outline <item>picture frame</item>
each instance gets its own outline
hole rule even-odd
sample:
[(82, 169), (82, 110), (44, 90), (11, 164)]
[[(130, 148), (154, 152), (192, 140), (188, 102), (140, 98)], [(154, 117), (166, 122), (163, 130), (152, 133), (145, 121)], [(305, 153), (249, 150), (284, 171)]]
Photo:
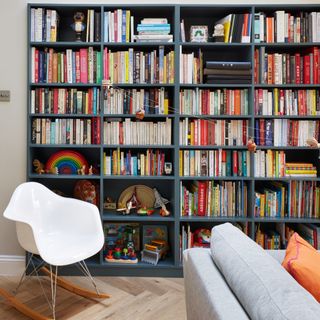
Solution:
[(190, 42), (208, 42), (208, 26), (204, 25), (197, 25), (195, 26), (191, 26), (190, 29)]

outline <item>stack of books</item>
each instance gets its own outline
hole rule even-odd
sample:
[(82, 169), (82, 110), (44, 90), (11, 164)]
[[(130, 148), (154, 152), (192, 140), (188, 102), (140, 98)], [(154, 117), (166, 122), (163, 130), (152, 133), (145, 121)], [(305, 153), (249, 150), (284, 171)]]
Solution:
[(141, 22), (137, 27), (138, 35), (135, 36), (136, 42), (173, 42), (173, 36), (170, 32), (170, 26), (166, 18), (146, 18), (141, 20)]
[(251, 83), (251, 62), (238, 61), (232, 62), (234, 61), (206, 61), (205, 67), (204, 69), (205, 83), (212, 84), (224, 83), (229, 84), (231, 83), (236, 84), (247, 84)]
[(288, 177), (317, 177), (317, 170), (315, 166), (314, 167), (312, 163), (286, 163), (285, 175)]

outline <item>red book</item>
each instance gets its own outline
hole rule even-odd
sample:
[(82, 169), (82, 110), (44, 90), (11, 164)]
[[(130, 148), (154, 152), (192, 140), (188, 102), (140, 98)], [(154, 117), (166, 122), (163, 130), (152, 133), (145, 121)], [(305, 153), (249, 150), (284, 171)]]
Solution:
[(203, 146), (204, 144), (204, 124), (206, 121), (207, 120), (200, 119), (200, 145)]
[(119, 125), (119, 144), (123, 144), (124, 139), (123, 134), (123, 125), (121, 122)]
[(35, 65), (34, 72), (35, 72), (34, 77), (34, 82), (37, 83), (39, 82), (39, 50), (37, 49), (35, 49), (35, 57), (34, 55), (35, 62), (34, 60)]
[(63, 58), (64, 70), (63, 68), (64, 72), (64, 81), (62, 82), (67, 83), (67, 54), (65, 54), (67, 53), (63, 54)]
[(234, 89), (234, 114), (236, 115), (240, 115), (241, 113), (241, 94), (240, 89), (236, 89), (235, 91)]
[[(118, 42), (118, 14), (116, 9), (114, 12), (114, 42)], [(120, 24), (120, 21), (119, 22)]]
[(54, 88), (53, 91), (53, 112), (54, 114), (58, 114), (58, 90), (60, 89)]
[(242, 139), (242, 144), (245, 145), (247, 144), (247, 121), (245, 120), (243, 120), (242, 125), (242, 130), (243, 134)]
[(304, 109), (303, 102), (303, 90), (298, 90), (298, 114), (300, 115), (304, 115), (306, 114)]
[(204, 141), (203, 139), (204, 145), (208, 145), (208, 123), (210, 120), (208, 121), (204, 121)]
[(295, 82), (296, 84), (300, 84), (301, 83), (301, 79), (300, 75), (301, 71), (301, 57), (299, 53), (296, 53), (295, 56)]
[(96, 118), (96, 143), (99, 144), (100, 144), (100, 135), (101, 137), (100, 132), (100, 118)]
[(235, 150), (233, 150), (233, 176), (237, 176), (238, 174), (238, 158), (237, 151)]
[(76, 83), (80, 83), (80, 52), (78, 51), (76, 51), (75, 56), (76, 62), (75, 60), (76, 66)]
[(83, 83), (88, 83), (88, 52), (86, 48), (81, 48), (80, 51), (80, 82)]
[(205, 181), (199, 181), (198, 184), (198, 216), (205, 216), (206, 212), (206, 200), (207, 186)]
[(320, 58), (319, 53), (319, 48), (317, 47), (313, 47), (313, 84), (319, 84), (320, 82), (320, 77), (319, 62)]
[(104, 78), (105, 80), (109, 80), (109, 57), (108, 50), (106, 47), (104, 50)]
[(304, 62), (303, 71), (303, 83), (306, 84), (310, 84), (310, 57), (309, 55), (305, 55), (303, 58)]
[(87, 112), (88, 114), (92, 114), (93, 112), (92, 106), (93, 98), (93, 91), (94, 90), (90, 89), (88, 91), (88, 101)]

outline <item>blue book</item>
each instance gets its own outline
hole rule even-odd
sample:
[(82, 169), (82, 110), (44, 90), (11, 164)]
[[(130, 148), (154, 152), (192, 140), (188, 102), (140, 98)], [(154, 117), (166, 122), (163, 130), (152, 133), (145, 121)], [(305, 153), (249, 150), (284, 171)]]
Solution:
[(95, 87), (93, 87), (93, 109), (92, 107), (93, 114), (95, 114), (96, 116), (97, 112), (97, 88)]
[(104, 40), (105, 42), (109, 42), (109, 25), (108, 16), (108, 12), (104, 12)]
[(272, 146), (273, 144), (273, 123), (272, 119), (266, 119), (265, 130), (265, 145), (268, 146)]
[(44, 53), (43, 51), (39, 51), (39, 81), (40, 83), (44, 83)]
[(51, 122), (50, 133), (50, 144), (55, 144), (55, 134), (56, 126), (55, 122)]
[(72, 51), (72, 83), (76, 83), (76, 55), (75, 51)]
[(122, 13), (122, 29), (121, 42), (125, 43), (126, 41), (126, 10), (123, 10)]
[(138, 165), (137, 156), (132, 156), (133, 169), (132, 175), (133, 175), (137, 176), (138, 174)]

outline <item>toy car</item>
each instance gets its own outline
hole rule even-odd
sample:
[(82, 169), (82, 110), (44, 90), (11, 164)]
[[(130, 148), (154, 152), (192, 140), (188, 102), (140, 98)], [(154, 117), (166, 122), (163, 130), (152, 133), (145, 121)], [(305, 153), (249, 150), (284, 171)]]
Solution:
[(145, 244), (145, 248), (144, 249), (141, 253), (141, 261), (142, 261), (156, 265), (160, 259), (164, 259), (169, 249), (169, 247), (167, 241), (163, 240), (152, 240), (150, 244)]

